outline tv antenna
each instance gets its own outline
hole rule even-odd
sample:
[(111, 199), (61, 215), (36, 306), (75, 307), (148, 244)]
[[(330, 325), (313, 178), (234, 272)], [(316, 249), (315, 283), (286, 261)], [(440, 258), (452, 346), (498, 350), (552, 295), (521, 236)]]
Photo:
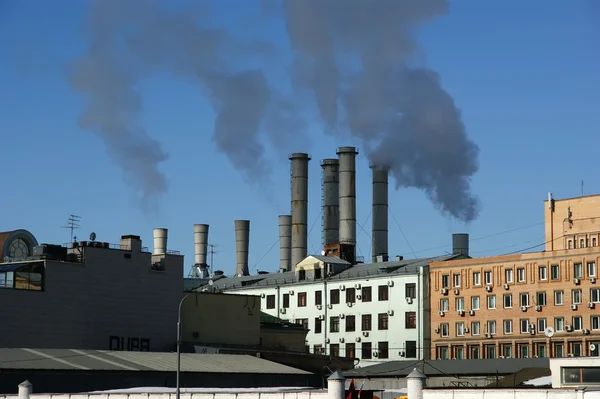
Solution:
[(78, 229), (80, 229), (80, 225), (81, 217), (73, 214), (70, 214), (68, 220), (67, 225), (61, 227), (71, 230), (70, 231), (70, 242), (74, 242), (74, 231)]
[(214, 263), (213, 265), (214, 255), (215, 253), (219, 253), (221, 251), (215, 251), (215, 248), (218, 247), (218, 244), (208, 244), (210, 257), (210, 266), (214, 271)]

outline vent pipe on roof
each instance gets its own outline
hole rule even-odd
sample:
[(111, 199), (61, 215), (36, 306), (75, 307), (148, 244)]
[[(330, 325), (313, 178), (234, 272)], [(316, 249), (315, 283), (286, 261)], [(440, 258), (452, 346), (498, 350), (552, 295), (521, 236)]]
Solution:
[(387, 262), (389, 257), (388, 250), (388, 168), (383, 166), (371, 165), (372, 173), (372, 262)]
[(236, 247), (236, 256), (237, 262), (236, 271), (236, 275), (240, 275), (245, 276), (249, 275), (248, 257), (249, 251), (249, 240), (250, 220), (234, 220), (235, 227)]
[(323, 235), (322, 242), (324, 246), (337, 244), (339, 240), (339, 159), (324, 159), (321, 164), (322, 170), (322, 233)]
[(466, 256), (469, 256), (469, 234), (463, 233), (452, 234), (452, 254), (458, 254)]
[(291, 223), (292, 227), (291, 232), (291, 268), (295, 268), (297, 264), (307, 257), (308, 225), (308, 164), (311, 158), (307, 153), (294, 153), (289, 158), (291, 162)]
[(194, 224), (194, 238), (195, 260), (195, 265), (207, 265), (208, 239), (209, 225), (205, 224)]
[(280, 262), (280, 272), (291, 271), (291, 215), (279, 215), (278, 219), (279, 221)]
[(168, 229), (164, 228), (156, 228), (153, 230), (154, 246), (154, 255), (161, 255), (166, 254), (167, 250)]
[(340, 147), (337, 151), (339, 162), (339, 212), (340, 216), (339, 231), (340, 244), (345, 244), (354, 247), (351, 262), (352, 264), (356, 258), (355, 254), (356, 248), (356, 175), (356, 155), (359, 153), (355, 147)]

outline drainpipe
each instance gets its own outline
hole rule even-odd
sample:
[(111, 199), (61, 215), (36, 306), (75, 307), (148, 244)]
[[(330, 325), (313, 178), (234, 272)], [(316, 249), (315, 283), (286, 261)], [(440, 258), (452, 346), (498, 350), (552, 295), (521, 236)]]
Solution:
[(328, 326), (328, 298), (327, 283), (325, 280), (323, 283), (323, 305), (324, 313), (323, 334), (323, 347), (326, 351), (327, 343), (326, 345)]
[(280, 318), (280, 312), (281, 306), (280, 308), (281, 303), (280, 298), (280, 286), (277, 286), (276, 289), (276, 308), (277, 318)]

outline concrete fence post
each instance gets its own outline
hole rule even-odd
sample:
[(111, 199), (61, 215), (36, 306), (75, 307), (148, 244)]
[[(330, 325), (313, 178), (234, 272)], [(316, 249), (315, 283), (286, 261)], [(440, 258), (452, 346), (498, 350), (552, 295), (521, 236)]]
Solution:
[(423, 399), (423, 389), (426, 384), (426, 376), (420, 371), (415, 367), (414, 370), (406, 377), (407, 383), (407, 395), (408, 399)]
[(29, 399), (33, 387), (31, 383), (27, 380), (19, 384), (18, 389), (18, 399)]
[(345, 399), (345, 383), (346, 379), (338, 370), (328, 377), (328, 399)]

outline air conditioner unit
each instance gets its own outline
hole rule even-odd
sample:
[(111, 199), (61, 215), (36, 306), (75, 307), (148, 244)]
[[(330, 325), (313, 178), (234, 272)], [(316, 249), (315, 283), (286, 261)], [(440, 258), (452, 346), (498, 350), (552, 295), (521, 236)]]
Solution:
[(437, 334), (441, 331), (440, 330), (439, 328), (435, 328), (434, 332)]
[(536, 326), (534, 323), (530, 323), (532, 324), (529, 324), (529, 328), (530, 330), (535, 329), (535, 325)]
[(345, 285), (340, 285), (339, 288), (340, 291), (345, 291)]
[(343, 338), (339, 338), (339, 342), (342, 343), (346, 342), (344, 341), (346, 340), (342, 337)]
[(362, 296), (361, 295), (357, 295), (356, 298), (357, 300), (361, 300), (362, 298)]
[(361, 337), (356, 337), (355, 340), (357, 342), (361, 342)]
[(504, 284), (504, 286), (503, 286), (505, 290), (509, 290), (509, 284)]
[(566, 356), (569, 357), (574, 357), (574, 354), (572, 353), (570, 353)]
[(584, 335), (588, 335), (590, 334), (590, 330), (588, 329), (583, 329), (582, 331)]
[(448, 290), (445, 288), (443, 288), (440, 290), (440, 294), (445, 295), (447, 294)]
[(492, 335), (490, 333), (486, 333), (485, 336), (485, 338), (489, 338), (488, 339), (492, 338)]
[(323, 305), (320, 304), (316, 305), (316, 308), (319, 310), (323, 309), (322, 308), (322, 306)]
[(387, 314), (389, 315), (387, 316), (393, 316), (394, 314), (394, 310), (388, 310)]
[(570, 309), (573, 310), (577, 310), (577, 306), (576, 304), (572, 304), (571, 306), (570, 304)]
[(358, 284), (358, 283), (354, 285), (354, 288), (358, 290), (361, 289), (361, 284)]
[(280, 311), (280, 313), (285, 314), (286, 313), (286, 309), (285, 308), (281, 308)]
[(521, 311), (526, 312), (527, 310), (527, 306), (521, 306)]
[(454, 294), (457, 295), (461, 292), (457, 289), (454, 289)]
[(339, 314), (339, 318), (342, 319), (346, 318), (345, 317), (345, 314)]
[(591, 283), (595, 283), (596, 282), (596, 278), (594, 277), (590, 277), (589, 280)]
[(289, 293), (289, 295), (293, 296), (294, 295), (294, 291), (292, 290), (290, 290)]
[(319, 317), (319, 320), (324, 320), (324, 315), (319, 315), (318, 319)]
[(351, 302), (347, 302), (347, 306), (350, 307), (354, 306), (353, 305), (353, 303)]
[(328, 308), (331, 309), (333, 308), (333, 304), (329, 303), (331, 304), (328, 304)]
[(464, 329), (464, 333), (469, 333), (469, 328), (465, 327)]
[(406, 355), (404, 351), (400, 351), (399, 354), (400, 357), (405, 357)]
[(394, 281), (390, 280), (387, 282), (387, 284), (389, 287), (393, 287), (394, 285)]
[(492, 287), (491, 285), (487, 285), (486, 284), (485, 289), (487, 292), (491, 292), (492, 291)]
[(410, 297), (406, 297), (406, 301), (408, 304), (412, 304), (413, 303), (413, 299)]
[(589, 302), (588, 304), (588, 308), (593, 309), (595, 306), (596, 305), (592, 302)]
[(330, 338), (326, 338), (325, 343), (329, 344), (330, 342)]
[(534, 329), (532, 329), (529, 331), (531, 335), (535, 335), (536, 333)]
[(379, 355), (380, 354), (376, 351), (374, 351), (373, 354), (374, 357), (378, 357)]
[(570, 325), (566, 325), (565, 327), (565, 331), (569, 332), (573, 331), (573, 327)]
[(369, 332), (367, 331), (363, 331), (362, 334), (364, 337), (368, 337), (369, 336)]
[(465, 314), (464, 310), (458, 310), (457, 313), (458, 315), (463, 316), (464, 316), (464, 312)]
[(540, 311), (542, 310), (542, 306), (538, 305), (536, 305), (535, 308), (536, 311)]
[(263, 292), (261, 295), (261, 298), (265, 298), (266, 296), (265, 292), (264, 294)]
[(444, 316), (444, 312), (443, 311), (439, 311), (438, 314), (439, 316), (443, 317)]
[(475, 314), (475, 310), (471, 309), (469, 312), (470, 317), (471, 316), (474, 316)]
[(574, 280), (573, 278), (573, 283), (577, 285), (581, 284), (580, 283), (580, 279), (579, 278), (575, 278)]

